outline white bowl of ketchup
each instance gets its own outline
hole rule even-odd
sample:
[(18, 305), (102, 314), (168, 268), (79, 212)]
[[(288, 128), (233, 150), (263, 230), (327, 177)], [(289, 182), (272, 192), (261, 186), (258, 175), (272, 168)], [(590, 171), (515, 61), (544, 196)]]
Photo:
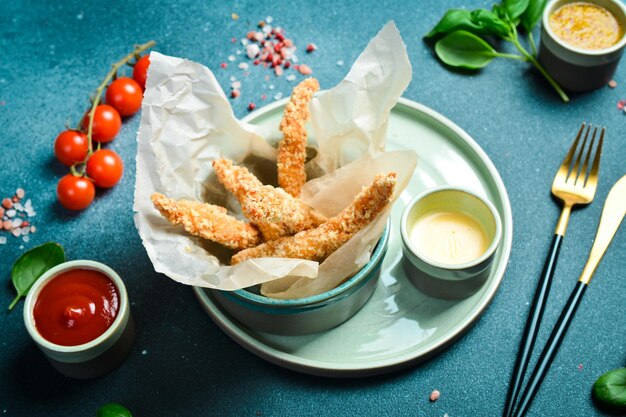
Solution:
[(54, 367), (66, 376), (77, 378), (90, 378), (102, 375), (117, 367), (126, 357), (130, 351), (134, 338), (134, 328), (127, 293), (123, 282), (116, 272), (102, 263), (86, 260), (64, 262), (48, 271), (31, 287), (24, 306), (24, 319), (27, 330), (32, 338)]

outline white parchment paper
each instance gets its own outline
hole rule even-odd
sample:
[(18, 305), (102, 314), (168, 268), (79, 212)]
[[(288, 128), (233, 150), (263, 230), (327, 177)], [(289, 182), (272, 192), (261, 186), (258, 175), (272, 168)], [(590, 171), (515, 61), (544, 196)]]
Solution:
[[(236, 119), (226, 96), (211, 71), (198, 63), (152, 52), (139, 132), (134, 206), (136, 227), (156, 271), (184, 284), (224, 290), (233, 290), (263, 283), (262, 293), (277, 298), (295, 298), (316, 294), (333, 288), (368, 262), (370, 254), (384, 228), (389, 209), (322, 263), (295, 259), (261, 258), (231, 266), (219, 261), (225, 257), (223, 251), (186, 234), (182, 228), (169, 224), (151, 204), (151, 193), (160, 192), (171, 198), (199, 200), (228, 207), (230, 214), (241, 217), (240, 207), (216, 180), (211, 163), (215, 158), (228, 158), (245, 165), (254, 172), (259, 172), (259, 166), (275, 167), (276, 149), (267, 141), (278, 129), (265, 130)], [(328, 216), (336, 214), (349, 204), (359, 191), (379, 173), (397, 172), (398, 182), (394, 200), (406, 186), (413, 172), (417, 158), (413, 151), (384, 152), (386, 131), (389, 113), (411, 79), (411, 68), (404, 45), (394, 23), (390, 22), (370, 42), (343, 81), (333, 88), (319, 93), (311, 102), (311, 142), (317, 145), (317, 156), (307, 164), (307, 172), (315, 177), (304, 186), (301, 199)]]

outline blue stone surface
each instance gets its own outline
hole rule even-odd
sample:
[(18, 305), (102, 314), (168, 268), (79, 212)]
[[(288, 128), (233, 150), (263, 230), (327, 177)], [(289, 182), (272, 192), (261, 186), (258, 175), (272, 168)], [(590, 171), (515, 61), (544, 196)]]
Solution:
[[(0, 416), (91, 416), (105, 402), (121, 402), (137, 416), (344, 416), (353, 415), (428, 416), (497, 416), (501, 411), (521, 332), (561, 207), (549, 194), (554, 173), (582, 120), (607, 127), (599, 187), (593, 204), (572, 213), (538, 343), (544, 343), (579, 274), (591, 246), (602, 207), (611, 185), (626, 173), (626, 115), (615, 107), (626, 94), (626, 64), (622, 63), (615, 76), (618, 86), (572, 96), (570, 104), (564, 104), (539, 74), (521, 62), (497, 59), (479, 73), (446, 70), (422, 38), (449, 7), (490, 7), (489, 2), (460, 0), (430, 2), (360, 1), (331, 2), (177, 1), (0, 1), (0, 197), (10, 196), (22, 186), (38, 212), (32, 223), (39, 229), (27, 243), (2, 231), (8, 242), (0, 247), (0, 306), (8, 306), (14, 295), (9, 276), (14, 260), (26, 250), (49, 240), (63, 244), (70, 259), (93, 259), (113, 267), (125, 280), (137, 326), (137, 338), (131, 355), (121, 367), (105, 377), (87, 381), (70, 380), (55, 372), (25, 332), (20, 304), (14, 311), (1, 313), (0, 364)], [(274, 17), (273, 25), (283, 27), (299, 48), (301, 61), (310, 65), (323, 87), (336, 85), (368, 42), (389, 19), (397, 22), (413, 66), (413, 79), (403, 96), (435, 109), (465, 129), (492, 158), (507, 187), (513, 210), (514, 234), (512, 253), (506, 274), (495, 298), (478, 323), (454, 345), (421, 365), (382, 377), (342, 380), (313, 377), (282, 369), (251, 354), (227, 337), (202, 310), (191, 289), (154, 272), (134, 226), (132, 211), (138, 115), (126, 119), (119, 135), (109, 146), (120, 154), (127, 168), (120, 184), (108, 191), (98, 192), (95, 203), (82, 212), (69, 212), (56, 203), (56, 183), (68, 170), (53, 158), (52, 143), (68, 119), (75, 125), (88, 105), (88, 99), (112, 64), (131, 50), (134, 44), (156, 39), (161, 53), (191, 59), (212, 68), (228, 93), (232, 74), (242, 81), (242, 96), (232, 102), (236, 114), (242, 118), (250, 101), (259, 106), (272, 101), (275, 93), (289, 94), (293, 84), (255, 66), (247, 77), (227, 59), (242, 47), (237, 41), (266, 16)], [(531, 409), (530, 416), (603, 416), (591, 400), (591, 385), (603, 372), (623, 366), (626, 358), (626, 278), (625, 274), (626, 232), (622, 226), (600, 266), (548, 376)], [(441, 398), (432, 404), (427, 400), (432, 389), (441, 391)], [(320, 48), (310, 55), (303, 52), (309, 42)]]

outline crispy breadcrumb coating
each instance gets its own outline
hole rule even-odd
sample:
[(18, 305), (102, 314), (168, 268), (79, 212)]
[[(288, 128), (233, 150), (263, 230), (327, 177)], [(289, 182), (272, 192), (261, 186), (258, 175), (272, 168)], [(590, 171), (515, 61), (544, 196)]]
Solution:
[(233, 165), (232, 161), (220, 158), (212, 163), (219, 181), (240, 201), (244, 215), (250, 219), (260, 230), (265, 240), (274, 240), (280, 237), (294, 234), (303, 230), (313, 228), (326, 221), (325, 217), (307, 205), (302, 201), (287, 194), (284, 190), (267, 185), (263, 185), (257, 178), (244, 167)]
[(278, 173), (278, 182), (281, 188), (294, 197), (299, 197), (303, 186), (306, 181), (305, 167), (307, 135), (305, 125), (310, 116), (308, 106), (315, 92), (319, 91), (319, 82), (314, 78), (307, 78), (295, 87), (289, 101), (285, 107), (283, 118), (280, 124), (280, 129), (283, 134), (283, 139), (279, 142), (277, 159)]
[(154, 205), (169, 222), (180, 225), (189, 233), (218, 243), (226, 247), (237, 250), (253, 247), (263, 242), (259, 229), (252, 225), (239, 220), (227, 214), (227, 210), (222, 207), (196, 201), (170, 199), (160, 193), (155, 193), (150, 197)]
[(392, 196), (396, 183), (396, 174), (392, 172), (387, 174), (380, 174), (376, 176), (371, 184), (363, 189), (355, 198), (352, 203), (338, 214), (316, 228), (300, 232), (293, 236), (281, 238), (277, 240), (266, 242), (256, 247), (243, 250), (234, 255), (231, 259), (231, 264), (236, 264), (252, 258), (271, 257), (293, 258), (306, 259), (321, 262), (380, 214), (388, 204)]

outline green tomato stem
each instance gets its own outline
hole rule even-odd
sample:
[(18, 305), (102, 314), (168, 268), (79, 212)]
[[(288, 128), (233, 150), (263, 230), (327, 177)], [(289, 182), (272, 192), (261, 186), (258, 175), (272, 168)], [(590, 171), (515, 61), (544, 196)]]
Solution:
[(19, 293), (11, 303), (8, 308), (9, 311), (11, 311), (15, 306), (19, 300), (20, 300), (21, 296)]
[[(89, 122), (87, 131), (88, 145), (88, 149), (87, 160), (93, 153), (92, 136), (93, 126), (93, 122), (95, 111), (101, 100), (102, 93), (111, 80), (116, 78), (118, 70), (125, 65), (142, 52), (156, 45), (155, 41), (152, 40), (144, 44), (135, 46), (134, 50), (119, 61), (113, 64), (111, 69), (96, 91), (89, 114)], [(85, 159), (84, 163), (86, 163)]]
[(547, 71), (543, 67), (537, 60), (537, 59), (526, 51), (520, 43), (516, 31), (513, 37), (506, 39), (513, 43), (520, 53), (525, 56), (527, 60), (535, 66), (555, 90), (559, 95), (563, 102), (569, 102), (569, 98), (563, 90)]

